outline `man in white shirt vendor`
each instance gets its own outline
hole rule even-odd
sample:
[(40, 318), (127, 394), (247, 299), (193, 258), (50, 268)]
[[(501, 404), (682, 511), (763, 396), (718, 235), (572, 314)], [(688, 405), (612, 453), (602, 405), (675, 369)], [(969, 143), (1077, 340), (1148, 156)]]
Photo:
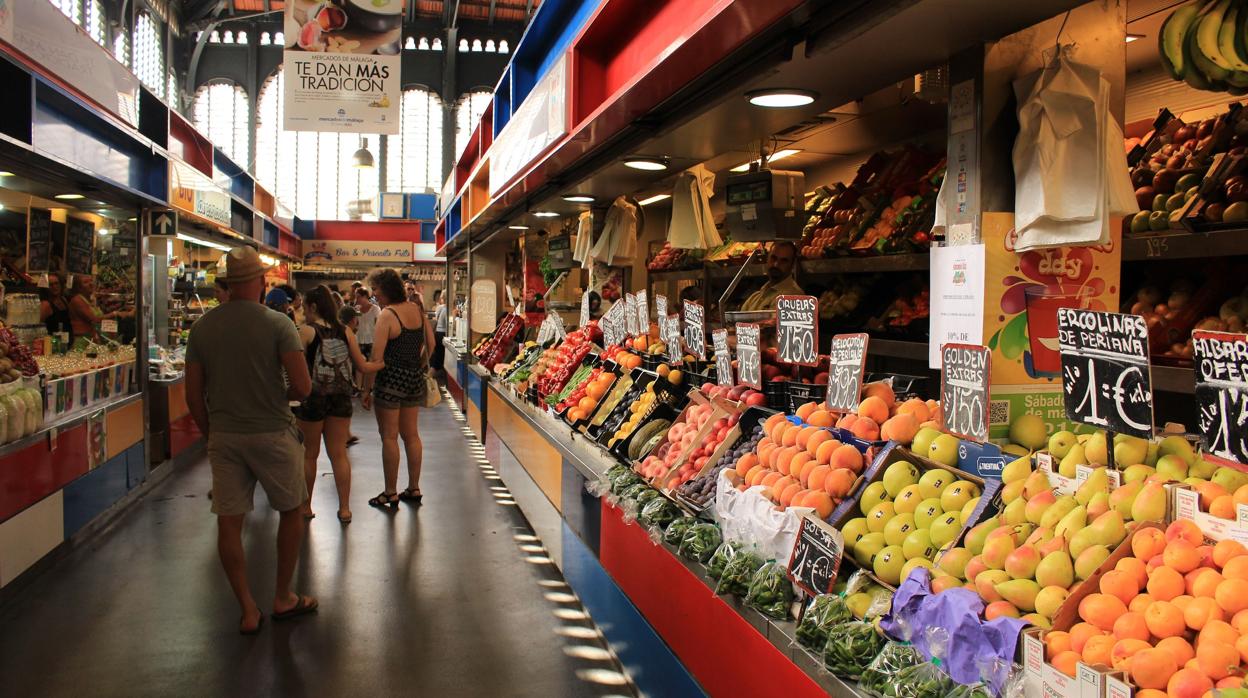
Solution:
[(778, 241), (772, 243), (768, 256), (766, 269), (768, 280), (760, 289), (749, 296), (740, 307), (740, 311), (774, 310), (778, 296), (787, 295), (805, 295), (803, 291), (794, 278), (797, 262), (797, 247), (792, 241)]

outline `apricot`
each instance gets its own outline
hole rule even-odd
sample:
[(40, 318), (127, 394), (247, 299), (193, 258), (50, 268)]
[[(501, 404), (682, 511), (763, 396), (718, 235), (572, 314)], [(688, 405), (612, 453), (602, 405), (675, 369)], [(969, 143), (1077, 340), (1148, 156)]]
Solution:
[(1234, 647), (1240, 636), (1234, 628), (1224, 621), (1210, 620), (1198, 634), (1195, 645), (1197, 649), (1206, 642)]
[(1066, 651), (1055, 656), (1050, 663), (1055, 669), (1072, 678), (1075, 676), (1076, 666), (1081, 659), (1081, 655), (1073, 651)]
[(1167, 693), (1169, 698), (1200, 698), (1208, 691), (1212, 690), (1214, 683), (1199, 671), (1184, 668), (1173, 674), (1167, 685)]
[(1150, 576), (1146, 587), (1149, 594), (1155, 601), (1170, 601), (1183, 593), (1185, 589), (1185, 581), (1180, 573), (1171, 568), (1162, 566), (1153, 570)]
[(808, 424), (814, 427), (829, 427), (833, 426), (834, 418), (832, 414), (825, 410), (817, 410), (811, 413), (810, 418), (806, 420)]
[(1156, 643), (1156, 648), (1163, 650), (1170, 654), (1174, 657), (1176, 664), (1183, 665), (1195, 658), (1195, 650), (1192, 646), (1185, 638), (1176, 636), (1174, 637), (1164, 638)]
[(1228, 538), (1218, 542), (1214, 547), (1213, 552), (1213, 563), (1223, 569), (1232, 558), (1248, 554), (1248, 550), (1239, 542)]
[(1099, 590), (1103, 593), (1118, 597), (1124, 604), (1128, 604), (1139, 592), (1137, 581), (1131, 573), (1117, 570), (1111, 570), (1103, 575), (1099, 583)]
[(1130, 639), (1136, 639), (1147, 642), (1150, 638), (1150, 633), (1142, 613), (1129, 611), (1116, 618), (1112, 628), (1113, 635), (1117, 640)]
[(1223, 567), (1222, 573), (1225, 578), (1231, 578), (1242, 579), (1248, 582), (1248, 556), (1239, 556), (1231, 558)]
[(1168, 542), (1163, 552), (1163, 558), (1164, 564), (1182, 574), (1186, 574), (1197, 568), (1200, 563), (1200, 555), (1192, 544), (1183, 539), (1177, 539)]
[(1192, 521), (1185, 519), (1177, 519), (1165, 529), (1165, 537), (1168, 543), (1177, 540), (1184, 540), (1194, 547), (1202, 545), (1204, 541), (1202, 533), (1197, 525)]
[(1213, 680), (1219, 680), (1232, 674), (1240, 665), (1241, 657), (1235, 645), (1227, 645), (1218, 643), (1206, 642), (1198, 646), (1196, 652), (1196, 659), (1201, 671), (1209, 678)]
[(1079, 603), (1078, 612), (1080, 618), (1104, 631), (1108, 631), (1112, 629), (1117, 618), (1127, 612), (1126, 605), (1117, 597), (1099, 593), (1094, 593), (1087, 596)]
[(1183, 611), (1183, 618), (1188, 628), (1199, 631), (1211, 620), (1220, 621), (1224, 619), (1223, 611), (1212, 598), (1200, 597), (1192, 600)]
[(862, 454), (855, 446), (848, 444), (843, 444), (836, 448), (830, 455), (830, 465), (835, 469), (847, 469), (854, 473), (858, 473), (862, 471), (864, 466), (864, 459)]
[(1244, 679), (1239, 676), (1230, 676), (1215, 682), (1215, 688), (1222, 689), (1242, 688), (1244, 684)]
[(1242, 610), (1248, 609), (1248, 581), (1236, 578), (1228, 578), (1221, 581), (1217, 586), (1214, 594), (1214, 598), (1219, 606), (1228, 614), (1232, 616)]
[(1071, 642), (1070, 633), (1062, 631), (1051, 631), (1044, 634), (1043, 639), (1046, 650), (1046, 659), (1050, 659), (1054, 656), (1063, 652), (1071, 649)]
[(1089, 639), (1084, 648), (1081, 654), (1083, 662), (1089, 664), (1103, 664), (1107, 666), (1111, 666), (1111, 651), (1116, 642), (1114, 637), (1107, 635), (1100, 635)]
[(1242, 636), (1237, 640), (1235, 645), (1236, 649), (1240, 654), (1241, 662), (1248, 663), (1248, 636)]
[(1209, 514), (1215, 517), (1227, 520), (1236, 520), (1235, 502), (1231, 495), (1223, 495), (1213, 500), (1209, 506)]
[(1131, 539), (1131, 547), (1135, 558), (1143, 560), (1149, 560), (1155, 556), (1163, 553), (1166, 545), (1165, 535), (1161, 530), (1154, 528), (1145, 528), (1135, 532)]
[(1223, 580), (1222, 574), (1210, 568), (1199, 568), (1188, 574), (1186, 579), (1188, 592), (1191, 596), (1213, 598), (1216, 588)]
[(1230, 620), (1230, 624), (1240, 635), (1248, 634), (1248, 610), (1243, 610), (1233, 615), (1232, 619)]
[(1124, 557), (1118, 561), (1115, 567), (1116, 570), (1127, 572), (1133, 575), (1136, 581), (1136, 588), (1137, 592), (1144, 589), (1148, 580), (1148, 572), (1144, 562), (1134, 557)]
[(1139, 652), (1143, 650), (1150, 649), (1151, 645), (1146, 641), (1130, 638), (1117, 641), (1111, 650), (1111, 665), (1114, 669), (1127, 671), (1129, 668), (1129, 664), (1132, 657)]
[(1194, 598), (1194, 597), (1185, 594), (1174, 598), (1170, 602), (1181, 611), (1185, 610)]
[(1069, 632), (1071, 649), (1077, 653), (1081, 653), (1087, 641), (1092, 637), (1103, 634), (1100, 628), (1087, 622), (1081, 622), (1072, 626)]
[(1150, 605), (1144, 612), (1144, 619), (1148, 629), (1153, 636), (1162, 639), (1183, 634), (1186, 629), (1184, 612), (1177, 606), (1171, 603), (1163, 601), (1157, 601)]
[(1153, 601), (1153, 599), (1148, 593), (1142, 593), (1133, 598), (1128, 607), (1129, 611), (1142, 613)]
[(1178, 665), (1173, 657), (1161, 650), (1155, 649), (1146, 649), (1135, 654), (1131, 662), (1131, 677), (1139, 688), (1164, 689), (1173, 675), (1178, 669)]
[(1208, 511), (1213, 501), (1222, 496), (1230, 494), (1222, 487), (1216, 483), (1210, 482), (1201, 482), (1193, 485), (1194, 490), (1199, 494), (1200, 501), (1200, 505), (1204, 510)]

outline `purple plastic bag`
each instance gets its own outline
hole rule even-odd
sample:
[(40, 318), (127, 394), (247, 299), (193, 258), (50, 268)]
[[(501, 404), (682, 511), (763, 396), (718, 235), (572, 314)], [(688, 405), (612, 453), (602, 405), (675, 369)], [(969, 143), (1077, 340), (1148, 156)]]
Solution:
[(966, 684), (978, 682), (981, 678), (976, 659), (983, 656), (997, 656), (1007, 662), (1014, 662), (1019, 633), (1028, 623), (1017, 618), (1001, 617), (985, 623), (981, 618), (985, 605), (977, 594), (964, 588), (954, 588), (933, 596), (930, 587), (930, 575), (926, 569), (920, 568), (913, 571), (895, 593), (892, 609), (881, 621), (881, 627), (891, 637), (900, 638), (902, 633), (897, 619), (903, 618), (917, 631), (911, 641), (924, 656), (931, 657), (922, 630), (933, 626), (947, 628), (950, 640), (943, 667), (955, 681)]

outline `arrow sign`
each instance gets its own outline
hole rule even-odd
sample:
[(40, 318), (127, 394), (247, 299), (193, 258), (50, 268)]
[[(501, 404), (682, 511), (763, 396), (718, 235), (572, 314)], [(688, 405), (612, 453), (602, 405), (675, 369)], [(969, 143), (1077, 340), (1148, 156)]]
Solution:
[(151, 219), (150, 234), (158, 236), (172, 236), (176, 234), (178, 225), (177, 213), (169, 210), (159, 210), (150, 212)]

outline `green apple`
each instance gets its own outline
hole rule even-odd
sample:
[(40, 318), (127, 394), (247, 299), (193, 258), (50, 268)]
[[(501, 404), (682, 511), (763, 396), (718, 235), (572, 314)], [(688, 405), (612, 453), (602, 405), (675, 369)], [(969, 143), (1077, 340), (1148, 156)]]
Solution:
[(942, 548), (946, 545), (954, 541), (961, 530), (963, 521), (959, 512), (946, 512), (934, 521), (929, 530), (932, 544), (938, 548)]
[(889, 499), (886, 489), (882, 482), (874, 482), (867, 486), (864, 490), (860, 500), (859, 507), (861, 512), (865, 515), (869, 513), (876, 505)]
[(979, 495), (979, 488), (972, 483), (965, 481), (957, 481), (945, 488), (940, 497), (942, 509), (947, 512), (959, 511), (973, 498)]
[(931, 444), (935, 438), (941, 434), (939, 430), (932, 427), (922, 427), (916, 434), (911, 444), (911, 452), (926, 456)]
[(956, 466), (958, 459), (958, 454), (960, 443), (958, 438), (950, 434), (941, 434), (932, 441), (927, 453), (927, 457), (932, 460), (948, 466)]
[(885, 489), (889, 497), (895, 499), (903, 489), (917, 482), (919, 475), (918, 467), (908, 461), (900, 460), (891, 465), (886, 469), (882, 479)]
[(939, 498), (946, 487), (957, 478), (949, 471), (939, 468), (932, 468), (923, 474), (918, 483), (921, 493), (924, 497), (924, 499)]
[(921, 529), (929, 529), (938, 517), (942, 516), (944, 512), (940, 505), (939, 499), (934, 497), (922, 501), (914, 513), (915, 524)]

